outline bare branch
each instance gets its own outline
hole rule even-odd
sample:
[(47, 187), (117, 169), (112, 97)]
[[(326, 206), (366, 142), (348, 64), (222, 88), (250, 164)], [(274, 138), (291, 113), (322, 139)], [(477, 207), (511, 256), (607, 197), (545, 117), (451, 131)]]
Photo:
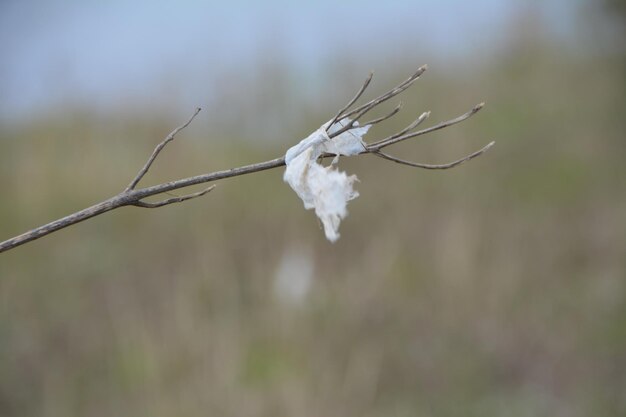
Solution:
[(174, 197), (172, 198), (157, 202), (150, 202), (138, 201), (132, 204), (135, 206), (145, 208), (157, 208), (162, 207), (166, 205), (183, 202), (195, 198), (200, 197), (206, 194), (214, 189), (217, 185), (212, 185), (201, 191), (181, 196)]
[(133, 190), (136, 186), (145, 175), (146, 174), (156, 158), (165, 146), (175, 138), (176, 134), (188, 126), (193, 120), (196, 116), (202, 109), (198, 107), (188, 121), (183, 124), (172, 131), (162, 142), (158, 144), (149, 158), (145, 164), (136, 176), (125, 189), (125, 191)]
[(379, 150), (374, 151), (370, 152), (374, 155), (400, 164), (419, 168), (435, 170), (449, 169), (457, 166), (463, 163), (481, 155), (490, 149), (495, 143), (495, 141), (493, 141), (481, 149), (466, 156), (458, 160), (449, 163), (443, 164), (430, 164), (418, 163), (397, 158), (387, 154)]
[[(266, 161), (226, 170), (213, 172), (168, 182), (148, 187), (136, 189), (137, 184), (141, 181), (165, 146), (175, 138), (176, 134), (189, 125), (200, 111), (199, 107), (187, 122), (175, 129), (160, 143), (156, 147), (141, 170), (122, 192), (97, 204), (29, 231), (0, 243), (0, 253), (11, 249), (87, 219), (124, 206), (133, 206), (145, 208), (156, 208), (185, 201), (205, 195), (213, 189), (213, 185), (201, 191), (152, 203), (143, 201), (145, 198), (194, 185), (211, 182), (221, 179), (230, 178), (284, 166), (285, 158), (281, 157)], [(404, 129), (384, 139), (375, 142), (365, 148), (362, 154), (370, 153), (377, 156), (400, 164), (427, 169), (449, 169), (485, 153), (495, 143), (492, 142), (480, 150), (448, 164), (434, 165), (417, 163), (400, 159), (382, 152), (381, 149), (407, 139), (442, 129), (467, 119), (480, 110), (484, 104), (481, 103), (465, 114), (420, 131), (413, 132), (431, 113), (426, 112)], [(352, 117), (353, 120), (328, 136), (332, 138), (358, 127), (358, 119), (375, 107), (392, 98), (409, 88), (428, 67), (422, 66), (412, 76), (384, 94), (352, 110), (348, 110), (363, 94), (371, 82), (372, 74), (369, 75), (357, 93), (344, 108), (340, 110), (328, 125), (327, 129), (347, 117)], [(401, 103), (385, 116), (374, 119), (365, 124), (371, 125), (385, 121), (399, 112), (401, 108)], [(322, 158), (334, 155), (323, 154)]]
[(122, 206), (118, 198), (114, 197), (82, 210), (29, 231), (0, 243), (0, 253), (37, 239), (46, 235), (104, 213)]

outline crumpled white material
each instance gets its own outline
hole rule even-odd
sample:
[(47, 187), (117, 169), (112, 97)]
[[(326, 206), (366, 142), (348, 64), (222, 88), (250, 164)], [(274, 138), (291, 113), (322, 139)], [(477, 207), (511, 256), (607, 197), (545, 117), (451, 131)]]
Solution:
[[(347, 202), (359, 196), (358, 192), (353, 189), (353, 184), (358, 178), (354, 175), (349, 175), (334, 168), (340, 155), (349, 156), (358, 154), (364, 151), (366, 146), (362, 139), (369, 129), (370, 125), (354, 128), (330, 140), (326, 130), (330, 120), (310, 135), (288, 150), (285, 156), (286, 168), (283, 178), (304, 202), (305, 209), (314, 209), (317, 216), (323, 224), (326, 237), (329, 241), (334, 242), (340, 237), (338, 230), (341, 220), (347, 216)], [(324, 153), (329, 153), (337, 155), (333, 160), (330, 166), (324, 167), (316, 161)], [(347, 117), (331, 126), (328, 133), (333, 133), (352, 121)]]

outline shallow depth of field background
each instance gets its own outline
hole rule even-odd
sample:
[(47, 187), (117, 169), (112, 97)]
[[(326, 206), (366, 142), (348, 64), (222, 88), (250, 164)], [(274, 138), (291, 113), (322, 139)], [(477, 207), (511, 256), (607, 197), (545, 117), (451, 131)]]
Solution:
[(2, 2), (0, 11), (0, 241), (119, 193), (159, 141), (198, 106), (204, 107), (197, 120), (166, 149), (144, 181), (145, 185), (274, 158), (333, 115), (353, 94), (370, 70), (376, 73), (368, 98), (381, 93), (427, 62), (431, 68), (402, 99), (406, 106), (395, 120), (370, 131), (373, 140), (402, 127), (426, 109), (433, 112), (426, 125), (461, 114), (483, 100), (486, 108), (465, 123), (396, 147), (394, 154), (422, 162), (446, 162), (497, 140), (490, 153), (448, 172), (415, 170), (368, 156), (341, 160), (341, 168), (358, 175), (360, 197), (349, 204), (350, 216), (341, 224), (341, 239), (334, 245), (326, 241), (316, 219), (281, 180), (282, 169), (217, 182), (216, 190), (202, 198), (156, 210), (123, 208), (0, 255), (0, 416), (624, 416), (626, 412), (626, 11), (623, 1), (448, 1), (438, 2), (250, 3), (142, 2)]

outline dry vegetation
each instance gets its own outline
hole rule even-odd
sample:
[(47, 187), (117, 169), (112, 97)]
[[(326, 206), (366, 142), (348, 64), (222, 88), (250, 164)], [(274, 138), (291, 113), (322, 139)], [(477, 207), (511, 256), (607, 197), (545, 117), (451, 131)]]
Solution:
[[(481, 99), (489, 103), (483, 114), (462, 125), (401, 147), (405, 155), (425, 160), (450, 160), (495, 137), (500, 145), (492, 153), (458, 169), (444, 172), (417, 171), (368, 156), (341, 161), (360, 177), (360, 198), (350, 205), (351, 216), (342, 224), (342, 239), (334, 246), (325, 241), (311, 212), (305, 212), (277, 170), (224, 181), (207, 197), (154, 211), (126, 208), (97, 218), (2, 255), (0, 259), (0, 414), (7, 416), (131, 415), (144, 416), (407, 416), (411, 415), (466, 416), (618, 416), (626, 412), (626, 210), (623, 73), (613, 61), (593, 61), (544, 46), (512, 45), (506, 57), (460, 78), (446, 78), (433, 71), (407, 96), (405, 109), (433, 110), (432, 122), (459, 114)], [(171, 117), (103, 119), (76, 113), (0, 133), (0, 237), (8, 237), (112, 195), (125, 185), (154, 144), (179, 122)], [(146, 181), (155, 182), (272, 158), (329, 117), (327, 103), (313, 108), (294, 92), (289, 104), (308, 115), (282, 142), (260, 141), (233, 131), (217, 138), (208, 121), (193, 124), (154, 167)], [(274, 281), (281, 263), (293, 256), (314, 269), (311, 290), (300, 303), (276, 294)], [(357, 84), (358, 80), (336, 94), (335, 109)], [(398, 62), (390, 83), (415, 64)], [(414, 115), (406, 114), (390, 125), (390, 131), (406, 125)]]

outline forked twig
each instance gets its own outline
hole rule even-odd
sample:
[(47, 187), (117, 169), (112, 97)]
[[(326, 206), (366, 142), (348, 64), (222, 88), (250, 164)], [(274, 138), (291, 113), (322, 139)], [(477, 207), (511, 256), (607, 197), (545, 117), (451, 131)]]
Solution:
[[(189, 126), (200, 111), (198, 107), (187, 122), (173, 130), (162, 142), (158, 144), (144, 165), (125, 189), (118, 194), (97, 204), (29, 231), (0, 243), (0, 253), (14, 248), (59, 230), (112, 210), (126, 206), (132, 206), (144, 208), (156, 208), (193, 199), (205, 195), (216, 186), (213, 185), (201, 191), (156, 202), (145, 202), (145, 198), (190, 186), (267, 170), (285, 165), (285, 157), (280, 157), (267, 161), (221, 171), (213, 172), (142, 188), (136, 188), (166, 145), (173, 140), (179, 132)], [(446, 169), (454, 167), (481, 155), (494, 145), (493, 141), (480, 150), (451, 163), (436, 165), (418, 163), (397, 158), (382, 152), (381, 149), (411, 138), (426, 134), (455, 124), (465, 120), (480, 110), (484, 104), (481, 103), (468, 112), (458, 117), (419, 131), (414, 130), (429, 117), (430, 112), (424, 112), (413, 122), (401, 131), (368, 145), (361, 154), (371, 153), (378, 157), (413, 167), (429, 169)], [(410, 77), (389, 91), (362, 105), (350, 110), (363, 94), (371, 82), (373, 74), (369, 75), (355, 95), (333, 118), (326, 126), (327, 132), (335, 124), (340, 123), (340, 128), (328, 134), (331, 139), (360, 126), (358, 120), (372, 109), (405, 91), (426, 71), (427, 67), (423, 65)], [(387, 115), (371, 120), (363, 125), (372, 125), (385, 121), (397, 114), (403, 108), (401, 103)]]

